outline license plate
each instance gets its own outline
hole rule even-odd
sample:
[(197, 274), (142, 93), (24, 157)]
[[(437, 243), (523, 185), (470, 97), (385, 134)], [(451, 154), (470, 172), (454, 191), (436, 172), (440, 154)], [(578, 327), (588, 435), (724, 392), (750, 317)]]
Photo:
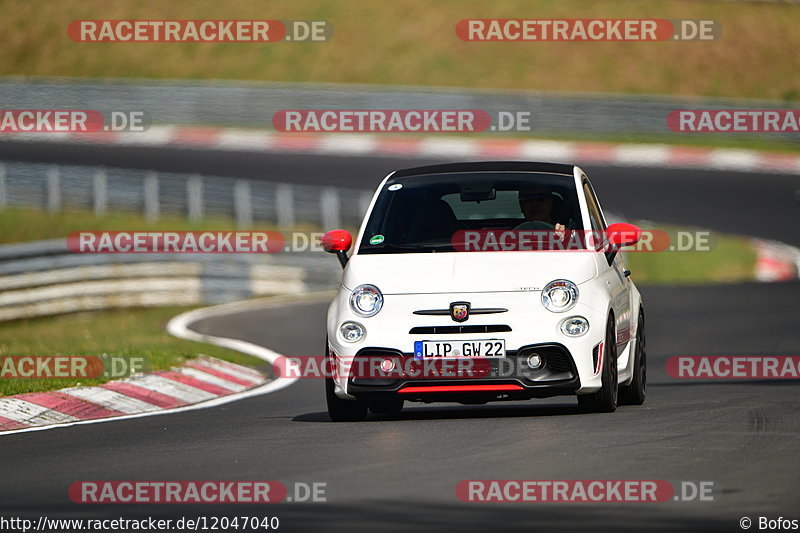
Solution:
[(475, 357), (505, 357), (505, 341), (501, 339), (490, 339), (488, 340), (469, 340), (447, 341), (414, 341), (414, 348), (415, 359), (436, 358)]

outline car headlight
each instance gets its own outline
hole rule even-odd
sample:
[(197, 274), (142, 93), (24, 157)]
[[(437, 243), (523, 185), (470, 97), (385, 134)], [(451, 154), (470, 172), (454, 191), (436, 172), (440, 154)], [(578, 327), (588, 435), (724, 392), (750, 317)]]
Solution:
[(563, 312), (572, 308), (577, 301), (579, 292), (577, 287), (573, 282), (566, 280), (554, 280), (547, 284), (542, 291), (541, 298), (543, 306), (551, 312)]
[(350, 306), (354, 313), (362, 317), (370, 317), (375, 315), (381, 310), (383, 302), (383, 296), (379, 289), (372, 285), (360, 285), (353, 290), (349, 300)]

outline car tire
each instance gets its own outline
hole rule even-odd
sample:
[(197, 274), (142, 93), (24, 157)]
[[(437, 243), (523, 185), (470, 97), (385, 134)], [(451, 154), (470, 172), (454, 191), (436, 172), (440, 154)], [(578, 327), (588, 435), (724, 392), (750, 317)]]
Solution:
[(633, 377), (630, 384), (620, 389), (619, 402), (622, 405), (641, 405), (645, 402), (646, 396), (646, 347), (645, 324), (643, 311), (640, 310), (637, 327), (634, 361)]
[(404, 400), (401, 398), (390, 398), (388, 399), (374, 400), (369, 403), (369, 409), (372, 413), (379, 414), (395, 414), (402, 411), (404, 404)]
[[(351, 421), (362, 421), (366, 419), (368, 406), (366, 402), (362, 400), (348, 400), (340, 398), (335, 394), (335, 387), (334, 380), (329, 377), (325, 377), (325, 389), (328, 414), (332, 421), (336, 422)], [(328, 353), (327, 340), (326, 342), (326, 354)], [(331, 361), (331, 369), (333, 367)]]
[(616, 337), (613, 317), (609, 317), (606, 333), (604, 348), (602, 374), (601, 380), (602, 384), (601, 389), (594, 393), (581, 395), (578, 396), (578, 402), (579, 406), (583, 411), (590, 412), (614, 412), (617, 406), (618, 388), (618, 382)]

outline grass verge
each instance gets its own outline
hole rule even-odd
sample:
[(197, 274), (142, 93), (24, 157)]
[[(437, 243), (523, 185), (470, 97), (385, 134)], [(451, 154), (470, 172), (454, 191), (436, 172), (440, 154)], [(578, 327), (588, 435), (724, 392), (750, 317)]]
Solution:
[[(185, 307), (166, 307), (162, 308), (116, 310), (20, 320), (0, 324), (0, 356), (38, 356), (65, 355), (143, 357), (148, 370), (168, 369), (200, 354), (208, 355), (240, 364), (256, 367), (265, 364), (260, 359), (234, 351), (211, 345), (176, 338), (166, 333), (165, 326), (172, 317), (191, 308)], [(83, 379), (0, 379), (0, 396), (30, 392), (51, 390), (80, 385), (96, 385), (109, 380), (101, 378)]]
[[(201, 221), (193, 223), (182, 217), (165, 216), (151, 222), (136, 213), (112, 213), (102, 216), (96, 216), (92, 211), (74, 210), (67, 210), (52, 214), (38, 209), (12, 207), (0, 211), (0, 244), (5, 244), (38, 240), (64, 238), (70, 233), (78, 231), (221, 231), (237, 229), (232, 218), (218, 217), (208, 217)], [(274, 226), (260, 225), (253, 230), (274, 230)]]
[[(755, 273), (756, 253), (749, 239), (743, 237), (721, 234), (711, 234), (711, 249), (707, 251), (690, 251), (634, 252), (625, 254), (625, 263), (632, 273), (632, 279), (638, 284), (665, 284), (676, 285), (743, 282), (754, 280)], [(664, 227), (648, 227), (647, 229), (663, 230), (673, 234), (686, 228)]]
[[(40, 10), (39, 3), (22, 0), (1, 0), (4, 16), (0, 21), (0, 41), (4, 54), (0, 75), (247, 80), (357, 83), (613, 93), (723, 96), (797, 101), (800, 97), (800, 27), (797, 23), (800, 6), (776, 2), (732, 2), (673, 0), (593, 0), (505, 0), (497, 3), (480, 0), (396, 0), (389, 2), (290, 0), (220, 2), (212, 0), (109, 2), (101, 0), (62, 0)], [(634, 42), (464, 42), (455, 33), (456, 24), (463, 18), (607, 19), (616, 18), (714, 19), (721, 28), (720, 38), (712, 41)], [(334, 28), (329, 42), (225, 43), (193, 43), (73, 42), (66, 31), (72, 20), (107, 20), (252, 19), (325, 20)]]

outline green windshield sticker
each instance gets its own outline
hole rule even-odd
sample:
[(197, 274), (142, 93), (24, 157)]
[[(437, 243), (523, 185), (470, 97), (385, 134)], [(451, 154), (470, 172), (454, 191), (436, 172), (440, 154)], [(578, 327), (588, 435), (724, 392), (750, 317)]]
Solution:
[(373, 245), (376, 245), (381, 243), (385, 240), (383, 235), (376, 235), (371, 238), (370, 237), (369, 243)]

